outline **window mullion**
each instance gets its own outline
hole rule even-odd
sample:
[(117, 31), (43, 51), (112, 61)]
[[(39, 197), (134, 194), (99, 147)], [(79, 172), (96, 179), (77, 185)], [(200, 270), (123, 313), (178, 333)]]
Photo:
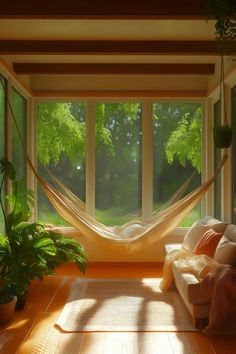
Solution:
[[(7, 104), (7, 113), (6, 132), (6, 155), (9, 160), (12, 161), (12, 121), (13, 123), (12, 113), (9, 105), (9, 101), (12, 105), (12, 101), (13, 91), (12, 82), (10, 78), (8, 78), (7, 89), (7, 99), (8, 103)], [(6, 194), (12, 193), (11, 192), (11, 183), (9, 179), (7, 179), (6, 190)]]
[(151, 101), (143, 101), (142, 104), (142, 217), (145, 218), (149, 217), (152, 213), (153, 209), (153, 160), (152, 127), (152, 106)]
[[(26, 125), (27, 147), (27, 154), (33, 164), (33, 166), (37, 166), (37, 161), (36, 146), (35, 141), (36, 119), (37, 113), (35, 110), (34, 102), (33, 98), (28, 98), (27, 101), (27, 118), (26, 116), (27, 121)], [(37, 219), (37, 181), (34, 175), (32, 170), (29, 166), (28, 163), (26, 167), (27, 177), (27, 188), (31, 189), (34, 193), (35, 197), (35, 204), (33, 212), (32, 219)]]
[(94, 217), (95, 215), (95, 102), (88, 101), (87, 105), (86, 128), (86, 212), (90, 215)]

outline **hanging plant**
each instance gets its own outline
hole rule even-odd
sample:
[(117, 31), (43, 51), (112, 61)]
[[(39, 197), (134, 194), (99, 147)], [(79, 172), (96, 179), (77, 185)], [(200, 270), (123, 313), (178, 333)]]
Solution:
[(213, 129), (215, 146), (218, 148), (229, 148), (232, 141), (233, 131), (229, 124), (227, 115), (225, 94), (224, 73), (224, 53), (230, 52), (230, 48), (232, 44), (232, 41), (236, 39), (236, 0), (207, 0), (206, 4), (207, 8), (207, 12), (210, 17), (214, 17), (216, 19), (215, 26), (215, 37), (218, 44), (219, 52), (221, 55), (221, 61), (220, 84), (220, 100), (223, 107), (222, 114), (223, 112), (222, 123), (220, 126), (217, 126)]
[(227, 125), (222, 126), (216, 127), (215, 127), (213, 131), (214, 131), (214, 142), (216, 147), (219, 148), (229, 148), (231, 144), (232, 140), (232, 128)]
[(224, 57), (222, 53), (221, 59), (221, 63), (220, 84), (220, 100), (223, 106), (223, 112), (222, 110), (223, 116), (222, 121), (222, 125), (214, 127), (213, 132), (215, 146), (218, 148), (229, 148), (231, 144), (233, 132), (231, 127), (229, 126), (227, 114), (226, 103), (225, 93), (224, 74)]
[(217, 42), (218, 40), (219, 48), (220, 52), (222, 53), (230, 50), (230, 42), (236, 39), (236, 0), (207, 0), (207, 12), (212, 18), (212, 16), (216, 19), (215, 28), (215, 35)]

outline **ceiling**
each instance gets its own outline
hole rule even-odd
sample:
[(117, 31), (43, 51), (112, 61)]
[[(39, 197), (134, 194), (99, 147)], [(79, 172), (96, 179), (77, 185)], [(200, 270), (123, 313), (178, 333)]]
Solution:
[[(95, 0), (79, 1), (56, 1), (56, 7), (54, 1), (47, 2), (43, 0), (32, 5), (30, 1), (21, 0), (21, 6), (10, 4), (1, 4), (0, 17), (0, 56), (1, 60), (11, 66), (12, 70), (35, 92), (43, 91), (104, 90), (157, 90), (206, 91), (218, 81), (219, 63), (219, 54), (214, 35), (214, 20), (206, 16), (204, 0), (168, 0), (164, 4), (159, 1), (148, 0), (140, 4), (133, 1), (116, 3), (106, 0), (102, 2)], [(230, 57), (236, 53), (236, 46), (234, 42), (230, 53)], [(226, 66), (233, 66), (233, 61), (227, 61)]]

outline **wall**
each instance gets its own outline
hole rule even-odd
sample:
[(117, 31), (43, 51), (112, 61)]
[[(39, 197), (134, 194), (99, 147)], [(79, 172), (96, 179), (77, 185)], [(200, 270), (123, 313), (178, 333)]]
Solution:
[(150, 246), (134, 252), (120, 251), (116, 249), (109, 247), (110, 244), (104, 245), (104, 243), (93, 240), (88, 239), (75, 229), (71, 228), (58, 228), (64, 233), (69, 236), (71, 236), (76, 239), (84, 246), (87, 257), (89, 261), (96, 262), (163, 262), (165, 254), (164, 253), (164, 244), (169, 243), (182, 242), (185, 234), (186, 230), (182, 229), (176, 230), (170, 235), (164, 238), (159, 241), (155, 242)]

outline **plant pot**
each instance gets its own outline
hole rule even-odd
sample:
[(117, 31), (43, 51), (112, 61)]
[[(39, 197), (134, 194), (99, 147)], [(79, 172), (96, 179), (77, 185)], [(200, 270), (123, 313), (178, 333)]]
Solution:
[(8, 302), (1, 304), (0, 305), (0, 324), (4, 324), (11, 320), (13, 316), (15, 308), (16, 302), (17, 302), (17, 298), (15, 295), (12, 300)]
[(27, 295), (26, 293), (23, 297), (18, 297), (17, 300), (15, 308), (15, 311), (18, 311), (24, 309), (26, 301)]
[(219, 148), (229, 148), (231, 144), (232, 140), (232, 128), (231, 128), (227, 126), (220, 126), (222, 127), (214, 128), (214, 142), (216, 147)]

